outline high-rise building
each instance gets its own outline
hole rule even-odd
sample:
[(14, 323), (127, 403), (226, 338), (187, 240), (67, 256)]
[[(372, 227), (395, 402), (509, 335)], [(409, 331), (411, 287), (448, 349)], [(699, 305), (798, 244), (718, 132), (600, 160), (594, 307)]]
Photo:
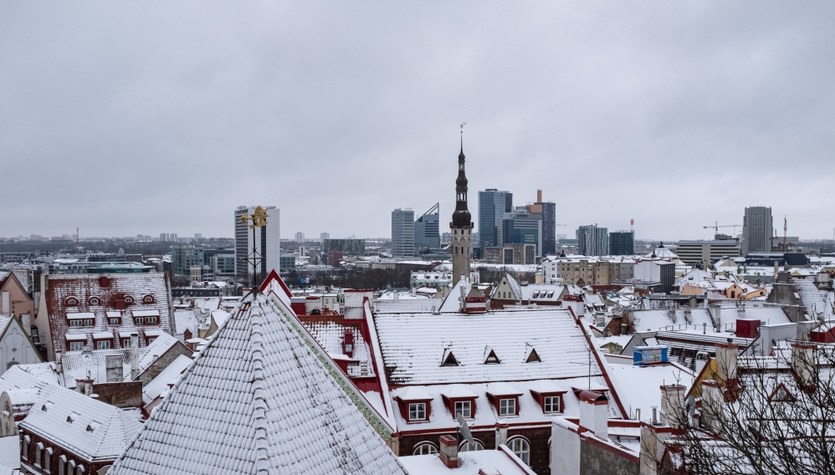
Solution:
[(440, 249), (439, 216), (439, 203), (437, 203), (414, 222), (414, 245), (417, 252)]
[(753, 207), (746, 207), (743, 220), (742, 254), (747, 256), (749, 253), (764, 252), (772, 252), (771, 241), (773, 233), (773, 224), (771, 208), (763, 206), (755, 206)]
[(458, 158), (458, 173), (456, 181), (456, 208), (452, 216), (452, 220), (450, 224), (451, 234), (451, 244), (453, 267), (453, 282), (457, 283), (462, 275), (469, 276), (471, 254), (473, 225), (467, 203), (467, 197), (468, 181), (465, 174), (465, 156), (463, 150), (463, 128), (462, 131), (460, 152)]
[(580, 226), (576, 232), (578, 243), (578, 250), (580, 254), (587, 256), (598, 256), (605, 255), (609, 252), (608, 229), (604, 227), (600, 227), (593, 225)]
[(502, 245), (509, 244), (533, 244), (535, 247), (535, 256), (542, 256), (543, 230), (543, 220), (541, 214), (530, 212), (528, 206), (519, 206), (503, 219), (501, 223), (501, 240)]
[(542, 191), (540, 188), (537, 192), (537, 201), (527, 207), (530, 213), (537, 213), (541, 215), (542, 222), (541, 255), (556, 255), (556, 204), (553, 202), (542, 202)]
[(295, 241), (299, 243), (303, 243), (305, 239), (305, 236), (303, 232), (296, 232), (295, 235)]
[(330, 239), (330, 234), (327, 232), (321, 232), (320, 235), (320, 240), (323, 242), (328, 239)]
[(479, 192), (479, 248), (498, 246), (502, 244), (501, 228), (503, 219), (513, 210), (512, 199), (512, 193), (505, 191), (500, 191), (494, 188), (485, 190)]
[(391, 221), (392, 257), (413, 257), (415, 248), (414, 232), (414, 211), (410, 209), (398, 209), (391, 212)]
[(634, 231), (614, 231), (609, 234), (609, 255), (634, 255)]
[(267, 220), (266, 226), (259, 228), (254, 228), (255, 236), (253, 249), (253, 229), (249, 228), (250, 222), (242, 222), (242, 216), (254, 213), (256, 207), (239, 206), (235, 211), (235, 275), (246, 283), (252, 283), (252, 265), (249, 261), (256, 253), (261, 259), (258, 271), (258, 281), (263, 280), (271, 270), (280, 271), (280, 211), (274, 206), (266, 206)]
[(172, 272), (175, 276), (184, 278), (190, 276), (190, 268), (196, 266), (200, 267), (204, 265), (204, 250), (191, 246), (175, 246), (170, 249), (172, 266)]

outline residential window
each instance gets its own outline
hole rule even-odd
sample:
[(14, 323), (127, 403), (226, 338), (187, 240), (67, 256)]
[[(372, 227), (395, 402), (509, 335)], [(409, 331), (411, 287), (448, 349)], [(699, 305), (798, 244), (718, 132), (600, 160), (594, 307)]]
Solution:
[(426, 419), (426, 403), (421, 402), (419, 403), (409, 403), (408, 409), (409, 421), (418, 421)]
[(42, 459), (44, 446), (42, 442), (38, 442), (36, 445), (35, 450), (35, 459), (34, 463), (36, 467), (41, 467), (42, 463)]
[(557, 413), (561, 412), (560, 396), (544, 396), (543, 400), (544, 413)]
[(70, 341), (69, 344), (69, 351), (79, 351), (83, 350), (85, 343), (84, 341)]
[(45, 450), (43, 458), (43, 466), (45, 473), (51, 473), (51, 467), (52, 469), (51, 462), (53, 453), (53, 449), (50, 447)]
[(516, 409), (516, 398), (503, 398), (499, 400), (499, 416), (513, 416), (517, 414)]
[(38, 327), (34, 326), (30, 326), (30, 335), (32, 339), (35, 344), (39, 344), (40, 343)]
[(112, 318), (108, 318), (108, 324), (112, 326), (118, 326), (122, 324), (121, 319), (122, 318), (116, 317), (110, 317)]
[(438, 453), (438, 449), (433, 443), (429, 442), (422, 442), (417, 444), (414, 449), (412, 455), (433, 455)]
[(58, 463), (58, 475), (66, 475), (66, 469), (67, 459), (65, 455), (61, 455), (59, 458)]
[(471, 401), (455, 401), (454, 405), (455, 415), (461, 414), (462, 417), (467, 418), (472, 418), (472, 412), (471, 408), (472, 406)]
[(130, 338), (122, 338), (121, 341), (121, 347), (124, 348), (128, 348), (131, 346), (131, 342)]
[(110, 340), (97, 340), (96, 343), (96, 349), (99, 350), (104, 350), (111, 349), (112, 345)]
[(156, 338), (157, 337), (146, 337), (146, 346), (151, 344)]
[(28, 435), (23, 436), (23, 441), (21, 445), (21, 459), (26, 460), (30, 459), (29, 458), (29, 447), (31, 439), (32, 438)]
[(481, 441), (477, 439), (473, 439), (473, 442), (471, 443), (465, 439), (459, 446), (459, 451), (463, 452), (470, 451), (479, 451), (484, 450), (484, 445)]
[(526, 464), (530, 464), (530, 445), (528, 441), (523, 437), (519, 436), (515, 436), (510, 438), (507, 443), (508, 448)]

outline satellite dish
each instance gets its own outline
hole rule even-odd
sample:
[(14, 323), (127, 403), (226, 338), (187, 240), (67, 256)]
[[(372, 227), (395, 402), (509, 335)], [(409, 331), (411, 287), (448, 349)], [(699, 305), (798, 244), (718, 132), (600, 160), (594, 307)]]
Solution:
[(459, 424), (459, 432), (471, 445), (475, 443), (472, 435), (470, 429), (460, 412), (456, 414), (456, 418)]

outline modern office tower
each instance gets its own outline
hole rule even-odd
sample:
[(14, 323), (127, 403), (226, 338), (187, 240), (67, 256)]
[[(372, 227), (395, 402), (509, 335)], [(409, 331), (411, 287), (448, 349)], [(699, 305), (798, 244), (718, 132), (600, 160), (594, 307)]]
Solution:
[(542, 219), (542, 224), (541, 255), (556, 255), (556, 204), (553, 202), (542, 202), (542, 191), (540, 188), (537, 192), (537, 201), (528, 206), (528, 211), (532, 213), (537, 213), (541, 215)]
[(509, 244), (531, 244), (535, 245), (535, 254), (538, 258), (543, 255), (542, 251), (543, 235), (543, 221), (541, 213), (531, 213), (528, 206), (519, 206), (503, 219), (501, 223), (501, 240), (502, 245)]
[(614, 231), (609, 234), (609, 255), (634, 255), (634, 231)]
[(501, 232), (502, 220), (513, 210), (512, 199), (512, 193), (495, 189), (487, 189), (479, 192), (479, 227), (478, 231), (480, 248), (498, 246), (502, 244), (501, 237)]
[(738, 239), (725, 239), (723, 240), (695, 241), (691, 240), (678, 241), (676, 249), (676, 253), (682, 262), (689, 265), (697, 265), (704, 269), (708, 268), (724, 257), (729, 257), (731, 258), (740, 256), (740, 248)]
[(296, 232), (295, 235), (295, 241), (299, 243), (303, 243), (305, 239), (305, 236), (303, 232)]
[(413, 257), (415, 248), (414, 231), (414, 211), (410, 209), (398, 209), (392, 210), (391, 219), (391, 231), (392, 257)]
[(439, 203), (437, 203), (414, 222), (414, 245), (417, 252), (440, 249), (439, 216)]
[(773, 233), (773, 224), (771, 208), (762, 206), (755, 206), (753, 207), (746, 207), (743, 220), (742, 254), (747, 256), (749, 253), (766, 252), (772, 252), (771, 241)]
[(172, 266), (172, 272), (175, 276), (183, 278), (189, 277), (190, 273), (190, 268), (196, 266), (200, 267), (204, 265), (204, 250), (191, 246), (175, 246), (170, 249)]
[(252, 264), (247, 260), (252, 258), (254, 253), (260, 256), (261, 260), (258, 270), (258, 283), (264, 279), (271, 270), (280, 271), (280, 211), (274, 206), (263, 207), (267, 210), (267, 221), (266, 226), (259, 228), (254, 228), (255, 234), (255, 244), (253, 250), (253, 229), (249, 228), (250, 222), (243, 222), (241, 216), (253, 214), (256, 207), (239, 206), (235, 211), (235, 275), (248, 284), (252, 284)]
[(462, 131), (460, 152), (458, 158), (458, 173), (456, 181), (456, 208), (452, 216), (452, 220), (450, 224), (451, 234), (451, 244), (453, 267), (452, 282), (457, 283), (461, 276), (469, 276), (471, 253), (473, 225), (467, 203), (467, 197), (468, 181), (465, 174), (465, 156), (463, 150), (463, 128)]
[(581, 226), (577, 229), (576, 233), (578, 241), (578, 250), (580, 254), (588, 256), (598, 256), (605, 255), (609, 252), (608, 229), (604, 227), (599, 227), (596, 225), (591, 225)]

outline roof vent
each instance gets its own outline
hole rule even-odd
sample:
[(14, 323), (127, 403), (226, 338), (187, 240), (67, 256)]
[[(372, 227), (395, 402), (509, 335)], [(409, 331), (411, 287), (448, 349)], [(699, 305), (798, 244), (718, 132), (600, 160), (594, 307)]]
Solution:
[(79, 413), (75, 412), (73, 412), (68, 415), (66, 421), (70, 423), (72, 423), (79, 417)]
[(484, 364), (500, 364), (501, 362), (497, 356), (494, 350), (488, 346), (485, 349), (485, 355)]
[(529, 347), (528, 352), (525, 363), (537, 362), (541, 362), (541, 359), (534, 347), (530, 346)]
[(441, 366), (460, 366), (458, 361), (450, 349), (445, 349), (444, 354), (442, 360)]

